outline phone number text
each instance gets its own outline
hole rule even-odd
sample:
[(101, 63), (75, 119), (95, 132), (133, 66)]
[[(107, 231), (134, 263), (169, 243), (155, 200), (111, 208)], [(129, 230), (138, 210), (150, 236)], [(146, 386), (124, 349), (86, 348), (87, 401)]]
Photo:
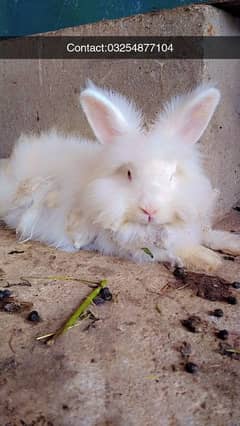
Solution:
[(82, 54), (90, 53), (92, 54), (96, 53), (97, 54), (106, 53), (113, 54), (136, 53), (136, 54), (140, 53), (156, 53), (161, 54), (174, 52), (174, 46), (172, 42), (166, 43), (128, 43), (130, 42), (124, 43), (107, 43), (93, 44), (89, 43), (83, 44), (77, 44), (73, 42), (69, 42), (66, 46), (67, 53)]

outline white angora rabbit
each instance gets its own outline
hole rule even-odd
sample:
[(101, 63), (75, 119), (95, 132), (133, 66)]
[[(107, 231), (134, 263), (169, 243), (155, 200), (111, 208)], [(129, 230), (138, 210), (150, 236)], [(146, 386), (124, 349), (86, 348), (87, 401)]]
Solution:
[[(0, 216), (10, 227), (14, 227), (22, 240), (35, 239), (68, 251), (73, 251), (84, 248), (141, 261), (169, 261), (192, 269), (215, 270), (221, 263), (220, 255), (211, 250), (219, 250), (236, 255), (240, 254), (240, 237), (227, 232), (212, 230), (211, 222), (217, 191), (213, 189), (201, 166), (201, 158), (196, 144), (206, 128), (220, 99), (220, 92), (215, 88), (201, 86), (186, 96), (174, 98), (166, 107), (149, 130), (144, 129), (141, 113), (132, 102), (117, 93), (101, 89), (90, 83), (80, 96), (81, 105), (98, 141), (90, 141), (63, 135), (54, 130), (37, 136), (25, 135), (21, 136), (14, 149), (10, 159), (4, 161), (0, 173)], [(153, 255), (153, 259), (144, 250), (146, 246)]]

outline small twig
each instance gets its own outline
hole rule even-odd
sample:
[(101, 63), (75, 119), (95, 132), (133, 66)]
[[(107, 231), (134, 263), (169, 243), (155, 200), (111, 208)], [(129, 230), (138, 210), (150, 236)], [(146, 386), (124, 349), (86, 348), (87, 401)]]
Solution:
[(184, 285), (176, 288), (176, 290), (181, 290), (185, 288), (190, 286), (190, 283), (188, 283)]
[(168, 262), (159, 262), (160, 265), (164, 266), (164, 268), (168, 270), (170, 273), (172, 269), (172, 268), (171, 264)]
[(145, 376), (145, 379), (150, 380), (159, 380), (160, 377), (156, 375), (152, 374), (153, 375)]
[(236, 354), (240, 354), (240, 349), (234, 348), (225, 348), (224, 351), (227, 352)]
[[(93, 317), (95, 321), (99, 319), (90, 309), (88, 311), (82, 314), (79, 318), (79, 320), (82, 320), (92, 316)], [(50, 333), (36, 337), (36, 340), (41, 341), (39, 340), (44, 340), (55, 335), (56, 332), (50, 332)], [(82, 323), (78, 322), (77, 323), (69, 327), (69, 329), (80, 326), (81, 324)]]
[[(50, 333), (36, 337), (36, 341), (37, 340), (39, 341), (44, 340), (55, 335), (56, 332), (50, 332)], [(80, 326), (80, 323), (77, 323), (72, 326), (68, 329)]]
[(8, 343), (9, 347), (14, 354), (17, 352), (13, 349), (12, 343), (12, 340), (14, 336), (14, 334), (13, 332), (8, 341)]
[(162, 294), (169, 286), (169, 282), (165, 284), (160, 290), (159, 294), (162, 295)]
[(211, 364), (213, 365), (208, 365), (208, 368), (218, 368), (222, 365), (220, 364)]
[(84, 314), (88, 307), (92, 304), (93, 300), (97, 297), (102, 289), (106, 286), (107, 282), (106, 280), (102, 280), (99, 285), (99, 283), (98, 282), (98, 287), (93, 290), (80, 305), (72, 314), (64, 324), (54, 333), (50, 333), (50, 335), (40, 336), (36, 339), (41, 341), (44, 337), (47, 338), (47, 344), (53, 344), (57, 338), (67, 331), (68, 329), (73, 327), (81, 316)]
[(17, 283), (9, 283), (7, 280), (7, 285), (6, 285), (2, 287), (7, 288), (17, 286), (25, 286), (30, 287), (32, 286), (30, 282), (28, 280), (24, 279), (21, 279), (23, 280)]
[(46, 277), (38, 276), (29, 276), (25, 277), (21, 277), (19, 278), (25, 280), (32, 279), (43, 280), (47, 280), (52, 281), (50, 280), (59, 281), (75, 281), (83, 283), (87, 285), (94, 285), (96, 288), (99, 284), (99, 282), (95, 281), (87, 280), (85, 279), (68, 276), (44, 276)]

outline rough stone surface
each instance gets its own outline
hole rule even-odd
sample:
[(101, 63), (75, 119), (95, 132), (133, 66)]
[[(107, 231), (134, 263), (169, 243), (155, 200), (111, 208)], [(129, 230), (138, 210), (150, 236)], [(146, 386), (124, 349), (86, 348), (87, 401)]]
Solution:
[[(200, 60), (130, 60), (1, 60), (0, 65), (0, 91), (1, 95), (0, 118), (1, 133), (0, 138), (0, 157), (8, 156), (14, 142), (22, 132), (39, 132), (55, 126), (66, 132), (71, 132), (87, 136), (92, 136), (84, 116), (79, 107), (78, 96), (80, 87), (84, 87), (87, 77), (99, 84), (113, 88), (134, 99), (143, 110), (148, 120), (153, 118), (170, 96), (185, 92), (203, 81), (217, 84), (222, 93), (222, 102), (201, 142), (202, 150), (206, 158), (206, 168), (214, 185), (222, 191), (218, 211), (219, 216), (226, 212), (229, 208), (240, 197), (240, 146), (239, 141), (240, 85), (239, 81), (240, 61)], [(239, 35), (239, 19), (211, 6), (202, 5), (169, 10), (117, 20), (98, 23), (57, 31), (55, 35), (180, 35)]]
[[(12, 231), (0, 228), (1, 288), (8, 287), (17, 299), (27, 302), (32, 302), (33, 306), (24, 312), (12, 314), (0, 311), (0, 339), (1, 343), (0, 362), (0, 426), (153, 426), (231, 426), (239, 424), (240, 361), (220, 354), (218, 350), (220, 341), (215, 334), (218, 329), (227, 329), (236, 347), (240, 348), (240, 290), (233, 290), (233, 294), (239, 299), (237, 305), (208, 301), (195, 296), (187, 286), (181, 286), (178, 290), (170, 287), (176, 282), (171, 272), (161, 264), (139, 265), (89, 252), (67, 254), (34, 242), (18, 244)], [(92, 290), (82, 283), (50, 278), (67, 276), (78, 277), (96, 281), (106, 277), (113, 296), (113, 301), (92, 308), (100, 320), (87, 330), (88, 319), (69, 331), (49, 347), (35, 340), (35, 337), (55, 330), (69, 315), (76, 305)], [(218, 275), (232, 282), (240, 278), (240, 257), (233, 262), (225, 259)], [(197, 315), (203, 322), (204, 326), (201, 332), (192, 333), (182, 326), (181, 321), (191, 315)], [(240, 213), (234, 212), (221, 224), (222, 228), (240, 231)], [(189, 357), (189, 361), (198, 365), (200, 371), (193, 375), (185, 371), (185, 361), (179, 352), (181, 346)], [(42, 319), (37, 325), (27, 321), (28, 311), (37, 309)], [(210, 316), (209, 312), (220, 307), (225, 315), (221, 318)], [(31, 286), (24, 285), (23, 278), (28, 279)], [(12, 250), (24, 251), (23, 253), (9, 254)]]

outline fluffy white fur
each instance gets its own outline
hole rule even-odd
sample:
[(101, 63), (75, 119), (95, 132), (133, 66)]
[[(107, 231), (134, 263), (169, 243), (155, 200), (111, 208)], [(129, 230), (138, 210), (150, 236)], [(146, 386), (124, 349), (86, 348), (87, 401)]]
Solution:
[(140, 261), (152, 260), (141, 248), (149, 247), (156, 261), (170, 261), (196, 269), (212, 270), (220, 265), (220, 256), (204, 246), (240, 255), (240, 244), (239, 237), (211, 229), (211, 222), (217, 192), (212, 187), (203, 170), (196, 143), (206, 128), (220, 99), (219, 91), (214, 88), (201, 86), (188, 95), (174, 99), (170, 102), (149, 131), (144, 130), (141, 113), (134, 104), (119, 94), (101, 89), (90, 83), (80, 96), (81, 105), (96, 136), (98, 141), (89, 141), (63, 135), (52, 130), (39, 136), (25, 135), (20, 137), (11, 156), (0, 168), (0, 215), (8, 225), (15, 228), (21, 239), (35, 239), (68, 251), (73, 251), (83, 248), (98, 250), (104, 253), (127, 257)]

